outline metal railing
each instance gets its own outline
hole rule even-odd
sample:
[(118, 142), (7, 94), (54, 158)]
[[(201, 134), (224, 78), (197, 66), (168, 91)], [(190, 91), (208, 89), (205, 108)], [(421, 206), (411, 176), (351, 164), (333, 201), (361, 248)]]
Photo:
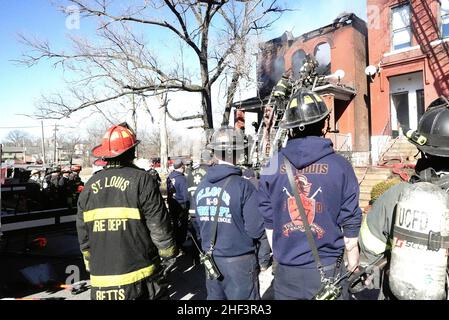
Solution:
[[(377, 141), (378, 161), (378, 162), (382, 160), (382, 159), (385, 155), (391, 148), (393, 146), (394, 142), (385, 150), (383, 152), (382, 149), (392, 140), (388, 139), (385, 141), (384, 141), (380, 139)], [(389, 117), (387, 122), (382, 131), (380, 135), (382, 137), (386, 135), (387, 135), (387, 131), (389, 136), (391, 133), (391, 117)]]

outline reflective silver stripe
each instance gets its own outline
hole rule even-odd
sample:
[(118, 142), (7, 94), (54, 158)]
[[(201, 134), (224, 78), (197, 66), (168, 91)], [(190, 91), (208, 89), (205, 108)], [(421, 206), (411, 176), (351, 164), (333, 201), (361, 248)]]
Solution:
[(363, 220), (362, 225), (360, 231), (360, 238), (364, 245), (366, 249), (375, 254), (379, 254), (384, 253), (387, 247), (387, 243), (375, 237), (369, 229), (369, 227), (367, 223), (367, 216), (365, 216)]

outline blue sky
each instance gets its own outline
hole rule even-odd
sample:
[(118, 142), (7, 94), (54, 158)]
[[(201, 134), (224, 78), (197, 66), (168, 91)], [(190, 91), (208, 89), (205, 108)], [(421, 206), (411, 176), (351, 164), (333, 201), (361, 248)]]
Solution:
[[(82, 20), (80, 29), (70, 30), (66, 28), (66, 17), (52, 6), (50, 0), (0, 0), (0, 141), (11, 129), (5, 127), (39, 126), (40, 122), (18, 114), (29, 114), (33, 112), (37, 101), (41, 95), (50, 92), (56, 92), (63, 89), (63, 72), (59, 69), (55, 69), (50, 62), (42, 62), (30, 68), (15, 63), (10, 60), (19, 59), (25, 48), (18, 41), (17, 33), (21, 33), (48, 40), (53, 46), (69, 51), (67, 35), (88, 35), (93, 32), (92, 25)], [(280, 0), (280, 3), (298, 10), (286, 13), (276, 23), (271, 31), (267, 32), (262, 37), (266, 40), (279, 36), (286, 30), (292, 31), (295, 36), (332, 22), (335, 17), (343, 11), (356, 13), (360, 17), (366, 20), (366, 0)], [(157, 41), (165, 36), (155, 30), (151, 37), (153, 41)], [(41, 129), (28, 130), (32, 134), (38, 135)], [(159, 50), (168, 50), (168, 46), (162, 45)], [(46, 121), (44, 125), (52, 125), (55, 121)], [(60, 125), (68, 121), (60, 121)]]

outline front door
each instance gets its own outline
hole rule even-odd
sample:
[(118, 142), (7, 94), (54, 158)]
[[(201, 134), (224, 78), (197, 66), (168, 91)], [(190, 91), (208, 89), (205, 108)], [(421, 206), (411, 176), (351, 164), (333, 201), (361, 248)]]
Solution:
[(391, 127), (393, 136), (405, 134), (409, 129), (417, 130), (419, 117), (422, 115), (421, 97), (423, 93), (423, 87), (422, 72), (417, 72), (389, 78), (390, 86), (390, 93), (391, 97), (390, 102), (391, 106), (390, 110), (391, 118)]

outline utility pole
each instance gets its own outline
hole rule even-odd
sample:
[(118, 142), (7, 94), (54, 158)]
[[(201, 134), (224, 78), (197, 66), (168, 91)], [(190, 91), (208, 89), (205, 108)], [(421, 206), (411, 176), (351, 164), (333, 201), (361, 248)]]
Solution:
[(159, 100), (160, 104), (159, 110), (160, 114), (160, 120), (159, 124), (160, 126), (160, 155), (161, 171), (164, 173), (168, 173), (168, 147), (169, 149), (168, 142), (169, 144), (166, 123), (166, 110), (168, 102), (167, 96), (163, 95)]
[(57, 144), (56, 139), (57, 135), (56, 137), (57, 129), (57, 124), (55, 124), (54, 131), (54, 158), (53, 156), (54, 165), (58, 164), (57, 163)]
[(41, 142), (42, 152), (43, 158), (42, 156), (43, 165), (47, 164), (46, 163), (45, 156), (45, 149), (44, 134), (44, 130), (43, 121), (41, 121), (41, 136), (42, 140)]

